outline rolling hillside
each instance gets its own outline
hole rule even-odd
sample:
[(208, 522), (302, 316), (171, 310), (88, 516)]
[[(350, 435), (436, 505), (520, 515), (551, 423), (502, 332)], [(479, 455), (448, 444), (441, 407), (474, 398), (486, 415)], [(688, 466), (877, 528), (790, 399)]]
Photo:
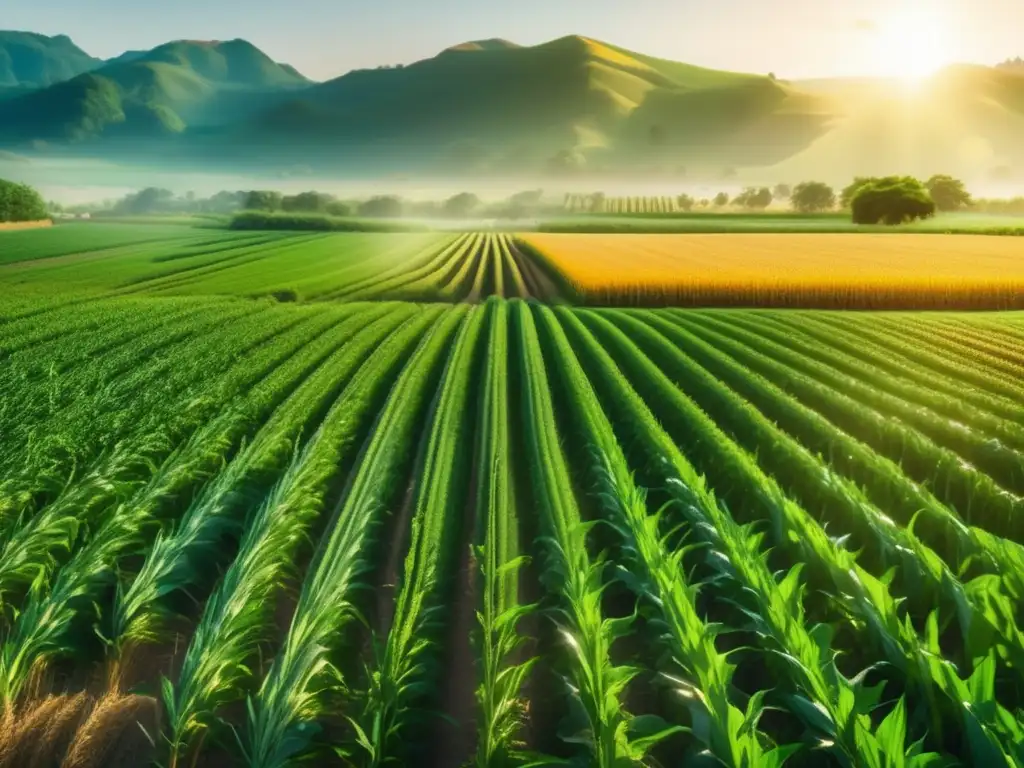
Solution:
[(52, 37), (28, 32), (10, 31), (0, 31), (0, 98), (48, 86), (74, 77), (102, 65), (102, 60), (93, 58), (73, 43), (71, 39), (63, 35)]
[(435, 57), (403, 67), (356, 71), (313, 88), (262, 116), (258, 121), (240, 128), (231, 141), (235, 147), (291, 141), (308, 152), (318, 148), (336, 158), (339, 152), (365, 156), (368, 147), (373, 155), (419, 162), (430, 159), (436, 171), (504, 171), (551, 166), (567, 171), (577, 166), (599, 168), (693, 165), (696, 157), (717, 165), (734, 156), (758, 163), (774, 162), (823, 132), (828, 120), (819, 99), (762, 76), (727, 73), (649, 57), (588, 38), (572, 36), (525, 48), (500, 40), (476, 41), (448, 48)]
[(283, 95), (310, 83), (291, 67), (276, 63), (247, 41), (237, 40), (225, 42), (175, 41), (143, 53), (131, 52), (97, 69), (7, 102), (4, 121), (0, 128), (0, 136), (9, 141), (81, 141), (99, 138), (159, 138), (181, 133), (191, 126), (222, 125), (267, 108)]
[(16, 151), (72, 144), (74, 153), (172, 158), (177, 162), (238, 169), (286, 170), (313, 167), (326, 172), (377, 176), (381, 173), (457, 175), (622, 174), (756, 183), (795, 182), (811, 177), (842, 184), (854, 175), (949, 172), (977, 181), (996, 171), (1024, 176), (1024, 77), (1017, 67), (952, 66), (919, 86), (872, 78), (789, 82), (767, 75), (724, 72), (653, 57), (585, 37), (569, 36), (527, 47), (499, 38), (468, 41), (411, 64), (358, 70), (317, 85), (242, 40), (223, 42), (177, 41), (149, 51), (129, 51), (91, 71), (4, 102), (0, 147)]

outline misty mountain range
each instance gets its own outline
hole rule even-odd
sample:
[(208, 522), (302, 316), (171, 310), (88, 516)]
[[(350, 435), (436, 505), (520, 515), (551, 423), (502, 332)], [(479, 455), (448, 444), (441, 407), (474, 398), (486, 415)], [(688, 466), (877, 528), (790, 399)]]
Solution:
[(772, 75), (725, 72), (652, 57), (584, 37), (570, 36), (529, 47), (498, 39), (467, 42), (410, 65), (354, 71), (323, 83), (312, 82), (287, 64), (276, 62), (247, 41), (173, 41), (148, 51), (134, 50), (110, 60), (98, 59), (77, 47), (69, 37), (0, 31), (0, 149), (25, 155), (73, 155), (132, 161), (166, 160), (185, 166), (260, 169), (312, 168), (339, 174), (368, 175), (384, 173), (603, 175), (620, 174), (713, 178), (760, 175), (765, 178), (841, 180), (864, 174), (951, 172), (970, 178), (1024, 176), (1024, 71), (1014, 67), (951, 66), (916, 89), (895, 81), (850, 79), (788, 82)]

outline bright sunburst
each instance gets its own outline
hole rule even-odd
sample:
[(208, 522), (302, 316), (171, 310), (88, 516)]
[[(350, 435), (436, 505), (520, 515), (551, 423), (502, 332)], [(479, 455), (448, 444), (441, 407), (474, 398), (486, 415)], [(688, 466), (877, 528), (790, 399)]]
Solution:
[(949, 63), (951, 30), (949, 21), (935, 3), (910, 2), (895, 6), (884, 18), (880, 19), (875, 34), (874, 56), (876, 65), (880, 74), (898, 78), (908, 83), (918, 83)]

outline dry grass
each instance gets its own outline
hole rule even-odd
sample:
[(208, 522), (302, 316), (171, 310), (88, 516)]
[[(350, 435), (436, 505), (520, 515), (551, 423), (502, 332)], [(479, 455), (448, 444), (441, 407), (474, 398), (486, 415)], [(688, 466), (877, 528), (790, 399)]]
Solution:
[(595, 304), (704, 306), (754, 306), (880, 309), (1024, 309), (1024, 242), (1017, 238), (934, 234), (853, 234), (763, 234), (605, 235), (543, 234), (523, 236), (523, 240), (565, 274), (584, 302)]
[(0, 231), (10, 231), (48, 227), (53, 226), (52, 220), (46, 219), (46, 220), (23, 222), (0, 222)]
[(0, 723), (0, 768), (126, 768), (148, 764), (153, 756), (153, 748), (143, 728), (149, 733), (156, 733), (159, 721), (159, 704), (151, 697), (108, 693), (98, 700), (84, 692), (75, 694), (55, 695), (28, 702), (16, 712), (8, 712)]

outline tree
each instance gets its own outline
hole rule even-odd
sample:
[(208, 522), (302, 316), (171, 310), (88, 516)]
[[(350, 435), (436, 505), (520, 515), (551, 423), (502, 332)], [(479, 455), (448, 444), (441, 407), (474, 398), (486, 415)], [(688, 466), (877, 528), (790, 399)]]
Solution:
[(465, 192), (454, 195), (444, 202), (443, 210), (445, 215), (454, 218), (468, 218), (480, 207), (481, 201), (476, 195), (468, 192)]
[(935, 214), (935, 204), (922, 183), (911, 177), (887, 177), (874, 180), (860, 187), (851, 201), (853, 223), (873, 225), (882, 223), (893, 226), (920, 219), (928, 218)]
[(0, 179), (0, 222), (15, 222), (40, 221), (49, 218), (46, 203), (38, 192), (30, 186)]
[(334, 200), (333, 196), (326, 194), (313, 191), (309, 191), (292, 196), (287, 196), (281, 199), (281, 209), (290, 212), (317, 213), (326, 212), (327, 206)]
[(730, 198), (728, 194), (724, 192), (719, 192), (713, 199), (713, 205), (716, 207), (724, 207), (729, 204)]
[(773, 199), (771, 190), (766, 187), (757, 188), (753, 187), (747, 187), (732, 201), (736, 204), (751, 209), (760, 210), (764, 210), (771, 204)]
[(815, 213), (830, 210), (836, 205), (836, 194), (832, 187), (822, 182), (803, 182), (795, 187), (791, 196), (791, 203), (794, 210), (803, 213)]
[(780, 200), (789, 200), (792, 194), (792, 189), (788, 184), (780, 183), (773, 188), (772, 193), (774, 198)]
[(956, 211), (971, 205), (972, 199), (963, 182), (948, 175), (935, 175), (925, 182), (925, 186), (935, 204), (937, 211), (949, 212)]
[(401, 200), (394, 196), (376, 196), (360, 204), (358, 211), (361, 216), (380, 218), (396, 218), (403, 216), (403, 206)]
[(113, 210), (118, 213), (133, 215), (142, 215), (171, 210), (173, 207), (174, 195), (170, 190), (154, 187), (150, 187), (124, 197), (114, 205)]
[(589, 196), (588, 205), (588, 211), (592, 213), (598, 213), (603, 212), (606, 198), (605, 193), (601, 192), (595, 192)]
[(325, 213), (326, 213), (332, 216), (343, 217), (351, 215), (351, 207), (346, 203), (336, 200), (332, 200), (325, 205)]
[(850, 209), (853, 199), (858, 191), (863, 187), (875, 181), (875, 177), (856, 177), (853, 181), (842, 190), (840, 194), (840, 207), (845, 210)]
[(688, 212), (692, 210), (695, 204), (695, 200), (690, 196), (684, 193), (677, 196), (677, 206), (683, 211)]
[(282, 204), (282, 196), (279, 192), (253, 190), (248, 193), (245, 200), (244, 207), (246, 210), (273, 211), (281, 210)]

